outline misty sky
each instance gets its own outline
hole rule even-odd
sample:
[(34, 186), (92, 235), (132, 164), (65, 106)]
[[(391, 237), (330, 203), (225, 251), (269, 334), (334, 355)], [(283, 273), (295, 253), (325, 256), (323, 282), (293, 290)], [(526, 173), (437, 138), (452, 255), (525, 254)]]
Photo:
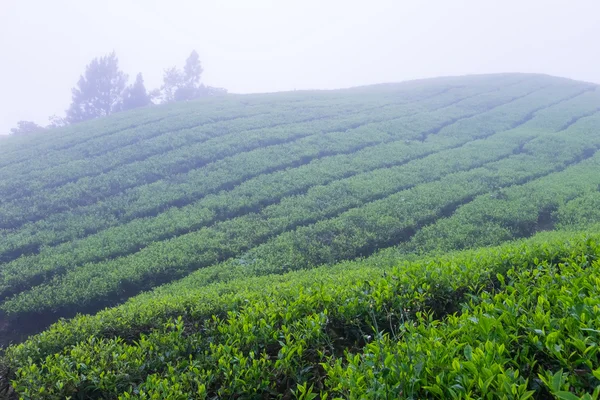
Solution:
[(142, 72), (148, 89), (160, 86), (163, 68), (176, 65), (181, 67), (192, 49), (199, 52), (204, 69), (203, 82), (239, 93), (266, 92), (299, 89), (327, 89), (445, 75), (499, 72), (538, 72), (600, 83), (600, 0), (464, 0), (359, 1), (347, 0), (74, 0), (0, 0), (0, 133), (8, 133), (18, 120), (33, 120), (44, 126), (51, 114), (63, 115), (70, 102), (71, 90), (91, 59), (115, 50), (123, 70), (133, 79), (138, 72)]

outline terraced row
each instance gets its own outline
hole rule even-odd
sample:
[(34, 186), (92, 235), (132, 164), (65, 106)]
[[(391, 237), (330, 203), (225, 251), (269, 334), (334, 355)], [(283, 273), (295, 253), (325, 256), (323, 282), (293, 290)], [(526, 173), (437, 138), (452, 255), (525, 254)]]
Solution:
[[(187, 274), (192, 270), (209, 265), (257, 245), (276, 234), (306, 223), (319, 222), (276, 237), (242, 257), (250, 272), (258, 269), (264, 272), (281, 271), (282, 267), (302, 268), (353, 257), (408, 239), (414, 230), (445, 214), (476, 196), (504, 186), (522, 183), (559, 170), (585, 157), (587, 149), (579, 147), (578, 123), (560, 135), (568, 146), (557, 157), (552, 136), (543, 135), (527, 145), (515, 140), (515, 135), (508, 135), (497, 142), (489, 140), (472, 143), (472, 148), (435, 160), (435, 154), (417, 162), (411, 175), (410, 162), (398, 170), (376, 171), (374, 176), (360, 176), (326, 186), (327, 190), (310, 190), (306, 195), (287, 198), (275, 205), (264, 208), (260, 213), (243, 216), (167, 241), (153, 244), (131, 256), (97, 264), (86, 264), (29, 291), (23, 292), (3, 304), (3, 310), (15, 314), (33, 311), (79, 309), (84, 305), (112, 303), (120, 296), (151, 287), (163, 281)], [(600, 133), (585, 136), (588, 146), (600, 147)], [(457, 160), (452, 168), (459, 170), (481, 167), (447, 176), (450, 160)], [(535, 155), (518, 154), (522, 146), (536, 146)], [(532, 133), (526, 133), (526, 142), (532, 139)], [(352, 207), (356, 207), (336, 217), (335, 215)], [(510, 174), (514, 168), (524, 173)], [(478, 130), (471, 120), (472, 130)]]
[[(600, 122), (600, 112), (582, 119), (574, 124), (577, 128), (576, 135), (548, 137), (550, 141), (546, 150), (550, 157), (561, 158), (565, 152), (572, 152), (588, 159), (571, 168), (524, 185), (495, 191), (490, 195), (480, 196), (470, 203), (459, 208), (455, 214), (421, 230), (412, 238), (411, 242), (401, 247), (400, 252), (427, 252), (436, 251), (440, 252), (458, 249), (499, 244), (507, 240), (529, 236), (540, 230), (550, 230), (559, 222), (564, 228), (574, 225), (582, 226), (599, 221), (597, 211), (592, 208), (600, 186), (600, 157), (595, 153), (598, 149), (596, 139)], [(524, 148), (530, 154), (540, 153), (540, 148), (532, 143)], [(529, 172), (516, 169), (512, 173), (525, 175)]]
[[(73, 231), (88, 233), (96, 231), (106, 226), (141, 216), (154, 214), (169, 206), (186, 204), (198, 197), (220, 188), (230, 187), (243, 180), (261, 173), (306, 163), (317, 157), (354, 150), (399, 138), (413, 125), (415, 129), (421, 129), (422, 121), (416, 116), (410, 120), (406, 118), (395, 121), (396, 126), (404, 119), (409, 128), (388, 126), (389, 135), (369, 137), (366, 130), (354, 129), (348, 132), (333, 132), (329, 134), (312, 136), (291, 142), (286, 145), (277, 145), (242, 153), (235, 157), (229, 157), (221, 161), (210, 164), (205, 168), (192, 171), (180, 177), (141, 187), (138, 191), (126, 193), (124, 197), (116, 197), (112, 203), (106, 201), (87, 209), (83, 216), (75, 210), (66, 214), (57, 214), (55, 218), (47, 217), (44, 221), (26, 226), (15, 234), (10, 231), (5, 231), (3, 237), (4, 250), (0, 247), (1, 256), (9, 259), (31, 250), (42, 244), (50, 244), (74, 238)], [(453, 109), (446, 109), (430, 117), (436, 121), (441, 119), (443, 113), (449, 114), (444, 117), (465, 115), (466, 110), (475, 111), (484, 107), (496, 104), (499, 100), (487, 100), (479, 96), (469, 101), (458, 102)], [(438, 100), (432, 104), (438, 108), (457, 101), (453, 94), (445, 100)], [(209, 149), (200, 153), (214, 158), (214, 149)], [(63, 225), (72, 231), (61, 237)], [(257, 134), (254, 138), (258, 141), (264, 140), (264, 135)], [(232, 170), (232, 163), (237, 163), (237, 171)], [(223, 151), (231, 151), (227, 146), (222, 145)], [(151, 204), (141, 204), (141, 201), (151, 201)], [(391, 131), (395, 129), (403, 129), (398, 133)], [(376, 129), (376, 123), (368, 126)], [(136, 198), (141, 192), (143, 199)], [(78, 222), (82, 219), (87, 219), (84, 223)], [(36, 243), (35, 238), (43, 238)]]
[[(415, 198), (414, 202), (419, 202), (419, 187), (415, 187), (409, 199), (403, 192), (367, 206), (368, 212), (363, 208), (354, 209), (332, 220), (319, 222), (313, 226), (299, 228), (294, 232), (288, 232), (252, 249), (240, 256), (220, 264), (201, 269), (181, 280), (156, 290), (157, 295), (164, 292), (177, 292), (191, 287), (200, 288), (212, 282), (225, 281), (253, 275), (262, 275), (302, 268), (360, 255), (355, 243), (363, 243), (363, 248), (371, 250), (406, 240), (411, 241), (389, 249), (395, 258), (402, 258), (418, 249), (411, 245), (422, 236), (421, 232), (429, 231), (431, 240), (435, 240), (436, 229), (444, 229), (444, 221), (455, 219), (454, 209), (461, 210), (463, 218), (458, 221), (468, 226), (464, 231), (472, 231), (457, 238), (463, 240), (462, 245), (479, 242), (489, 234), (485, 229), (478, 229), (480, 225), (485, 226), (485, 217), (478, 213), (472, 222), (467, 213), (462, 212), (478, 202), (480, 211), (485, 209), (484, 203), (486, 198), (490, 198), (490, 193), (478, 196), (468, 196), (462, 206), (458, 203), (451, 204), (433, 217), (415, 220), (411, 211), (398, 221), (398, 211), (388, 211)], [(492, 193), (499, 191), (529, 191), (533, 185), (541, 190), (548, 180), (553, 180), (556, 188), (565, 185), (565, 194), (582, 192), (597, 184), (600, 179), (595, 172), (600, 159), (599, 153), (577, 165), (569, 165), (589, 155), (585, 144), (581, 145), (586, 133), (585, 126), (582, 126), (578, 136), (552, 164), (541, 167), (539, 162), (545, 159), (554, 160), (552, 135), (544, 135), (523, 146), (539, 146), (547, 140), (545, 154), (536, 159), (521, 153), (483, 167), (494, 177), (483, 183), (493, 188)], [(502, 190), (502, 185), (493, 186), (494, 179), (506, 182), (515, 180), (520, 183)], [(513, 177), (509, 173), (511, 165), (524, 168), (527, 172)], [(533, 219), (527, 227), (530, 233), (535, 231), (537, 221)], [(334, 238), (333, 243), (322, 243), (325, 236)], [(523, 235), (505, 236), (503, 240), (511, 240)], [(506, 227), (518, 219), (511, 219), (507, 216)], [(596, 132), (595, 149), (599, 148), (599, 138)], [(468, 173), (457, 174), (459, 179), (469, 176)], [(423, 187), (445, 183), (446, 179)], [(354, 249), (346, 243), (354, 239)], [(562, 136), (569, 136), (573, 132), (565, 131)], [(598, 121), (588, 121), (590, 127)], [(440, 241), (446, 236), (442, 232)], [(368, 215), (365, 222), (362, 215)], [(336, 241), (337, 236), (344, 239)], [(474, 186), (482, 183), (476, 181)], [(546, 197), (551, 198), (552, 192)]]
[[(2, 205), (2, 211), (5, 216), (2, 221), (2, 226), (6, 228), (17, 227), (20, 222), (42, 218), (47, 215), (75, 207), (92, 204), (104, 198), (119, 193), (128, 188), (153, 182), (165, 177), (199, 167), (224, 157), (270, 144), (284, 143), (315, 134), (313, 129), (320, 124), (316, 121), (311, 123), (293, 125), (295, 129), (262, 129), (240, 137), (234, 135), (225, 138), (220, 137), (149, 158), (143, 161), (132, 163), (103, 174), (82, 179), (59, 187), (36, 191), (30, 196), (20, 198)], [(327, 121), (334, 131), (344, 127), (344, 123), (333, 120)], [(30, 211), (26, 218), (16, 216), (22, 214), (26, 210)], [(356, 122), (347, 120), (345, 126), (350, 126)]]
[[(60, 165), (70, 161), (84, 161), (91, 156), (98, 156), (144, 140), (162, 136), (163, 134), (203, 124), (215, 123), (217, 130), (232, 128), (222, 122), (247, 118), (262, 117), (268, 124), (271, 119), (277, 119), (286, 114), (299, 110), (307, 111), (311, 109), (345, 106), (350, 110), (358, 111), (362, 108), (391, 103), (406, 103), (433, 96), (457, 88), (466, 89), (460, 80), (433, 85), (429, 82), (395, 85), (397, 89), (388, 94), (380, 91), (373, 93), (369, 90), (359, 91), (360, 96), (351, 96), (338, 92), (321, 92), (311, 97), (305, 93), (294, 93), (270, 95), (231, 96), (212, 100), (153, 109), (151, 113), (139, 110), (77, 125), (53, 133), (53, 140), (49, 141), (42, 135), (32, 140), (25, 138), (18, 138), (27, 141), (26, 146), (20, 145), (27, 154), (27, 162), (19, 162), (15, 165), (0, 168), (0, 178), (10, 178), (15, 175), (27, 175), (30, 171), (43, 170), (50, 165)], [(492, 82), (485, 80), (478, 82), (470, 80), (469, 90), (479, 88), (483, 91), (492, 87), (499, 87), (501, 82), (510, 83), (528, 78), (511, 76)], [(4, 146), (0, 150), (6, 160), (10, 160), (10, 151)], [(32, 157), (31, 151), (35, 149), (40, 153)], [(202, 111), (198, 113), (199, 106)]]
[[(86, 157), (85, 149), (87, 145), (100, 151), (109, 151), (134, 142), (136, 137), (131, 135), (135, 131), (137, 135), (154, 135), (167, 132), (174, 127), (187, 128), (206, 122), (215, 122), (210, 116), (196, 114), (195, 106), (185, 105), (179, 107), (167, 106), (148, 112), (148, 110), (134, 110), (130, 113), (117, 114), (108, 118), (102, 118), (70, 126), (54, 131), (49, 136), (43, 133), (15, 138), (12, 149), (7, 146), (1, 148), (3, 159), (0, 163), (0, 171), (17, 167), (26, 166), (30, 160), (38, 158), (46, 159), (51, 162), (53, 156), (70, 158), (69, 153), (61, 153), (65, 150), (74, 150), (74, 157)], [(221, 110), (221, 116), (226, 117), (231, 114), (223, 113), (222, 107), (215, 107), (216, 104), (205, 103), (206, 110), (218, 118)], [(264, 109), (257, 114), (266, 114), (270, 110)], [(102, 145), (102, 137), (108, 140)]]
[[(208, 163), (230, 156), (266, 146), (293, 142), (301, 138), (316, 135), (320, 132), (334, 132), (349, 129), (371, 122), (384, 120), (405, 111), (405, 107), (396, 108), (392, 106), (373, 115), (372, 110), (344, 118), (296, 124), (291, 128), (261, 129), (242, 136), (234, 135), (214, 138), (208, 141), (156, 156), (140, 162), (136, 162), (98, 176), (80, 179), (79, 181), (52, 189), (37, 192), (30, 197), (20, 198), (16, 201), (3, 204), (1, 210), (3, 214), (2, 227), (17, 227), (20, 222), (39, 218), (71, 208), (92, 204), (129, 188), (153, 182), (180, 173), (199, 168)], [(25, 210), (30, 211), (25, 218), (24, 214)]]
[(581, 228), (593, 223), (600, 223), (600, 184), (596, 191), (592, 190), (580, 196), (575, 197), (559, 207), (553, 214), (553, 219), (558, 229)]
[[(272, 396), (284, 393), (334, 395), (350, 398), (380, 398), (412, 395), (417, 398), (473, 397), (493, 393), (498, 396), (545, 397), (592, 392), (597, 382), (598, 282), (600, 278), (598, 235), (568, 235), (552, 233), (523, 243), (407, 263), (392, 259), (382, 270), (380, 257), (281, 276), (240, 279), (195, 290), (143, 295), (120, 307), (57, 324), (48, 331), (8, 350), (6, 361), (16, 370), (14, 385), (25, 398), (62, 398), (74, 395), (90, 398), (209, 398), (241, 395)], [(451, 315), (462, 306), (462, 315)]]
[[(0, 149), (0, 217), (6, 224), (0, 235), (0, 346), (20, 341), (60, 318), (117, 305), (94, 314), (63, 320), (21, 344), (10, 346), (0, 359), (0, 394), (8, 378), (23, 399), (98, 398), (214, 398), (221, 397), (470, 398), (487, 396), (513, 398), (596, 398), (600, 396), (598, 286), (600, 279), (600, 236), (539, 231), (559, 228), (597, 230), (600, 223), (600, 90), (594, 85), (548, 76), (510, 75), (452, 78), (324, 92), (227, 97), (120, 114), (108, 119), (75, 126), (28, 138), (8, 138)], [(432, 258), (431, 254), (493, 244), (534, 235), (535, 239), (490, 250), (472, 250)]]
[[(106, 230), (85, 240), (72, 242), (55, 248), (48, 248), (37, 256), (21, 258), (4, 266), (2, 273), (4, 284), (0, 293), (5, 296), (6, 290), (17, 291), (24, 285), (30, 284), (38, 278), (41, 270), (54, 275), (56, 269), (68, 268), (81, 263), (100, 260), (128, 253), (157, 240), (182, 234), (217, 221), (249, 211), (256, 211), (262, 206), (276, 202), (283, 196), (303, 191), (314, 185), (324, 184), (333, 180), (378, 168), (401, 164), (416, 158), (421, 158), (436, 151), (460, 146), (473, 139), (486, 136), (488, 130), (482, 130), (477, 126), (469, 131), (460, 130), (462, 137), (447, 136), (446, 131), (453, 132), (448, 124), (429, 140), (418, 145), (411, 142), (394, 142), (367, 148), (354, 154), (319, 159), (302, 167), (262, 176), (250, 180), (231, 191), (206, 197), (200, 201), (180, 209), (171, 209), (155, 218), (134, 220), (130, 223)], [(400, 135), (400, 139), (420, 138), (423, 133), (409, 129), (406, 133)], [(571, 103), (582, 101), (583, 95), (561, 104), (571, 107)], [(561, 114), (561, 107), (554, 107), (546, 113)], [(437, 121), (431, 121), (431, 127), (426, 129), (430, 131), (436, 126)], [(562, 119), (573, 118), (569, 112)], [(446, 156), (441, 152), (441, 160)], [(513, 122), (506, 120), (505, 125)]]
[[(213, 123), (223, 118), (237, 119), (236, 114), (240, 117), (247, 116), (272, 115), (276, 110), (276, 106), (298, 108), (311, 102), (321, 102), (325, 99), (342, 102), (349, 100), (347, 96), (333, 92), (326, 92), (312, 97), (307, 94), (293, 93), (286, 93), (271, 95), (261, 95), (231, 96), (201, 100), (189, 103), (179, 103), (148, 109), (140, 109), (113, 115), (109, 118), (101, 118), (55, 130), (50, 135), (42, 134), (17, 137), (10, 142), (4, 142), (0, 150), (3, 157), (0, 167), (0, 171), (5, 172), (4, 167), (15, 168), (12, 172), (19, 173), (19, 167), (27, 167), (29, 161), (44, 158), (48, 163), (53, 163), (54, 156), (78, 159), (77, 154), (82, 158), (87, 158), (86, 147), (92, 148), (92, 154), (102, 154), (136, 142), (145, 137), (149, 138), (175, 130), (189, 128), (204, 122)], [(432, 93), (441, 88), (425, 84), (420, 86), (401, 85), (406, 87), (406, 97), (419, 91)], [(61, 153), (66, 150), (74, 152), (73, 156)], [(379, 100), (384, 100), (391, 96), (379, 96)], [(455, 87), (449, 84), (444, 90)], [(371, 96), (368, 101), (372, 101), (377, 96)], [(132, 129), (137, 130), (136, 134), (132, 135)], [(156, 129), (157, 124), (161, 129)]]
[[(210, 139), (254, 130), (289, 126), (297, 123), (329, 118), (339, 118), (344, 115), (369, 111), (392, 104), (386, 103), (379, 105), (365, 105), (340, 102), (334, 106), (326, 107), (322, 104), (303, 104), (302, 108), (281, 106), (277, 114), (267, 113), (237, 116), (233, 114), (216, 122), (207, 122), (195, 127), (176, 130), (177, 126), (167, 127), (170, 121), (153, 125), (152, 129), (145, 127), (141, 136), (137, 129), (130, 132), (119, 132), (117, 139), (121, 141), (128, 135), (135, 139), (135, 143), (107, 152), (103, 149), (110, 137), (103, 136), (98, 151), (87, 142), (80, 146), (84, 154), (80, 154), (76, 149), (70, 148), (60, 153), (63, 157), (54, 156), (50, 161), (44, 158), (28, 162), (26, 169), (20, 165), (14, 166), (20, 173), (12, 171), (3, 178), (0, 187), (0, 194), (7, 200), (30, 196), (34, 193), (38, 194), (42, 190), (55, 190), (59, 187), (85, 177), (91, 177), (103, 174), (105, 179), (111, 179), (106, 174), (114, 169), (135, 163), (133, 170), (145, 168), (145, 164), (136, 164), (153, 157), (149, 162), (156, 169), (156, 157), (167, 157), (185, 159), (186, 154), (195, 151), (200, 143), (204, 143)], [(150, 131), (159, 132), (166, 131), (156, 136), (149, 136)], [(185, 151), (175, 152), (187, 146), (193, 146)], [(124, 168), (121, 175), (131, 172)], [(400, 104), (410, 101), (403, 98)], [(205, 145), (210, 148), (210, 142)], [(195, 122), (190, 118), (189, 123)]]
[[(313, 278), (331, 275), (343, 282), (343, 276), (348, 276), (358, 269), (362, 269), (366, 275), (362, 282), (371, 280), (379, 271), (395, 267), (402, 268), (408, 276), (412, 275), (404, 257), (399, 257), (394, 248), (387, 248), (367, 258), (342, 262), (332, 266), (323, 266), (310, 270), (295, 271), (282, 274), (255, 276), (247, 273), (236, 276), (232, 273), (227, 279), (211, 282), (193, 278), (199, 271), (184, 279), (135, 296), (120, 306), (105, 309), (94, 315), (82, 314), (68, 320), (62, 319), (43, 332), (33, 336), (26, 342), (11, 347), (8, 351), (10, 357), (18, 364), (42, 361), (47, 357), (93, 337), (99, 339), (122, 338), (129, 342), (136, 340), (140, 335), (161, 328), (170, 320), (182, 316), (187, 319), (201, 320), (209, 319), (213, 316), (225, 317), (228, 311), (237, 309), (255, 301), (257, 295), (268, 297), (275, 293), (285, 297), (285, 282), (296, 284), (300, 287), (307, 287), (300, 277), (305, 276)], [(454, 276), (457, 269), (476, 262), (478, 269), (468, 269), (462, 272), (472, 274), (471, 278), (485, 275), (490, 268), (494, 268), (494, 273), (506, 271), (512, 265), (520, 265), (526, 268), (535, 258), (559, 261), (570, 254), (575, 248), (585, 248), (585, 241), (577, 234), (562, 232), (542, 232), (522, 243), (508, 244), (495, 248), (448, 253), (440, 256), (419, 257), (414, 260), (415, 272), (421, 271), (425, 277), (428, 268), (433, 267), (450, 276)], [(437, 274), (430, 277), (433, 282), (445, 282)], [(592, 234), (594, 238), (600, 240), (597, 234)], [(391, 278), (395, 274), (387, 274)]]

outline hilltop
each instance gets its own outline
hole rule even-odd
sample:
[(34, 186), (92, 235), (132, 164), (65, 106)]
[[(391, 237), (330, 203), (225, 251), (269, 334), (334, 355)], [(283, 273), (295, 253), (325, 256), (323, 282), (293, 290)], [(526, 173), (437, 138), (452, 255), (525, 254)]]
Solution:
[[(355, 398), (476, 396), (490, 390), (523, 398), (567, 392), (592, 392), (598, 382), (593, 350), (585, 350), (595, 338), (597, 314), (592, 283), (599, 271), (596, 223), (600, 221), (600, 86), (531, 73), (440, 78), (339, 90), (228, 96), (137, 110), (25, 137), (12, 137), (0, 142), (0, 319), (3, 344), (18, 342), (64, 317), (69, 318), (7, 350), (4, 362), (10, 369), (18, 392), (27, 398), (135, 398), (233, 397), (255, 391), (256, 396), (313, 398), (310, 393)], [(529, 240), (485, 249), (532, 236)], [(576, 318), (568, 312), (574, 307), (581, 311)]]

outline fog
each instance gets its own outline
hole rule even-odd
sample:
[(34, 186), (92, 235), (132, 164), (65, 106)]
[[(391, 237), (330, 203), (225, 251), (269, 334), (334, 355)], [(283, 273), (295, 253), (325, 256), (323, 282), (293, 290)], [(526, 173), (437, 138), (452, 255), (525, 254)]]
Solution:
[(123, 70), (133, 79), (138, 72), (143, 72), (148, 90), (160, 86), (163, 68), (182, 65), (192, 49), (198, 50), (204, 69), (203, 82), (212, 86), (223, 87), (234, 93), (268, 92), (301, 89), (327, 89), (438, 76), (501, 72), (537, 72), (600, 83), (600, 4), (597, 0), (423, 1), (402, 1), (304, 0), (300, 1), (236, 0), (222, 1), (112, 0), (92, 1), (70, 0), (0, 0), (0, 133), (6, 133), (20, 120), (32, 120), (44, 126), (51, 114), (63, 115), (71, 100), (71, 90), (91, 59), (115, 50)]

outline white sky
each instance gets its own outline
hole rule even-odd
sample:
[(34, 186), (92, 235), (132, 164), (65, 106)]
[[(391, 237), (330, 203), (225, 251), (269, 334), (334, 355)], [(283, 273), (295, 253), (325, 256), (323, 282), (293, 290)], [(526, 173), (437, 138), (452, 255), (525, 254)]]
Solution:
[(143, 72), (148, 90), (159, 86), (164, 68), (175, 65), (181, 67), (193, 48), (199, 52), (204, 69), (203, 82), (239, 93), (344, 87), (445, 75), (500, 72), (538, 72), (600, 83), (600, 0), (372, 0), (366, 1), (334, 0), (0, 0), (0, 133), (6, 133), (21, 119), (32, 120), (45, 125), (50, 114), (63, 115), (70, 102), (70, 91), (91, 59), (116, 49), (122, 69), (133, 79), (138, 72)]

